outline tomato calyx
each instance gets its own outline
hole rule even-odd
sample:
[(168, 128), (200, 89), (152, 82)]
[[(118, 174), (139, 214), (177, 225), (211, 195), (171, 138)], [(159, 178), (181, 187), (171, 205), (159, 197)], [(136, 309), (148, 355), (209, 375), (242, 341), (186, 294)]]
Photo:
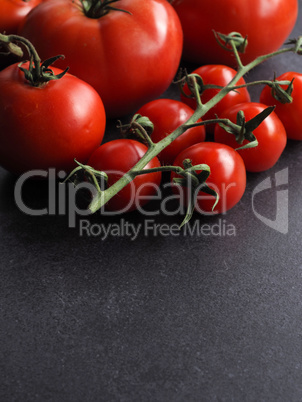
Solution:
[(148, 117), (139, 114), (135, 114), (131, 119), (130, 123), (122, 125), (120, 121), (117, 127), (120, 129), (123, 138), (135, 137), (137, 139), (142, 141), (148, 146), (154, 145), (150, 137), (154, 129), (154, 125)]
[(245, 139), (249, 142), (238, 148), (236, 150), (256, 147), (258, 145), (258, 141), (253, 132), (265, 119), (268, 116), (275, 110), (275, 106), (270, 106), (264, 109), (264, 110), (248, 121), (245, 120), (244, 111), (239, 111), (236, 118), (236, 125), (229, 122), (226, 124), (223, 122), (218, 122), (219, 126), (223, 128), (227, 132), (234, 135), (237, 142), (240, 146)]
[(19, 62), (19, 66), (20, 70), (24, 73), (25, 77), (29, 84), (36, 87), (40, 87), (44, 85), (48, 82), (52, 80), (57, 80), (63, 77), (67, 72), (69, 68), (67, 68), (59, 74), (55, 75), (50, 67), (54, 62), (60, 58), (64, 58), (64, 55), (60, 55), (52, 57), (46, 60), (42, 64), (40, 58), (36, 50), (30, 41), (25, 38), (21, 36), (15, 35), (8, 35), (0, 34), (0, 44), (5, 46), (7, 50), (14, 54), (18, 53), (23, 55), (23, 52), (19, 44), (24, 45), (29, 55), (29, 65), (28, 69), (21, 67), (26, 61)]
[(246, 48), (248, 44), (247, 37), (243, 37), (240, 33), (236, 32), (232, 32), (226, 35), (215, 31), (214, 29), (213, 31), (214, 35), (217, 42), (223, 49), (233, 53), (235, 47), (239, 53), (244, 53)]
[[(207, 185), (206, 181), (210, 175), (211, 171), (209, 166), (205, 164), (201, 164), (193, 166), (191, 159), (186, 159), (182, 162), (184, 169), (177, 173), (183, 177), (173, 177), (173, 183), (180, 185), (189, 189), (188, 196), (187, 211), (184, 219), (180, 226), (181, 227), (187, 223), (191, 218), (193, 214), (195, 207), (198, 194), (201, 191), (216, 198), (212, 208), (212, 212), (219, 201), (219, 194)], [(199, 174), (196, 172), (200, 170)]]
[(292, 103), (293, 100), (291, 95), (293, 90), (293, 87), (294, 77), (289, 84), (286, 89), (283, 89), (280, 85), (280, 83), (276, 82), (276, 76), (274, 73), (274, 80), (273, 80), (271, 85), (272, 89), (272, 96), (278, 101), (284, 104), (287, 103)]
[(37, 64), (31, 59), (29, 63), (29, 67), (28, 69), (21, 67), (25, 62), (19, 63), (19, 68), (24, 74), (26, 79), (31, 85), (36, 87), (40, 87), (52, 80), (57, 80), (63, 77), (67, 72), (69, 68), (67, 68), (59, 74), (55, 75), (49, 67), (53, 63), (60, 58), (64, 58), (63, 54), (53, 57), (46, 60), (41, 64)]
[[(188, 74), (186, 70), (182, 73), (181, 71), (179, 74), (180, 76), (181, 77), (174, 82), (178, 85), (182, 95), (187, 98), (194, 98), (197, 102), (202, 94), (202, 93), (208, 89), (218, 89), (220, 90), (224, 87), (222, 86), (211, 84), (204, 84), (204, 82), (201, 76), (197, 74), (193, 73), (192, 74)], [(184, 87), (186, 83), (188, 88), (190, 92), (190, 93), (185, 92), (183, 88), (185, 88)]]
[(84, 14), (88, 17), (93, 19), (97, 19), (102, 17), (107, 14), (111, 11), (119, 11), (124, 12), (131, 15), (132, 14), (128, 11), (117, 7), (112, 6), (112, 4), (117, 2), (120, 0), (80, 0), (83, 8)]

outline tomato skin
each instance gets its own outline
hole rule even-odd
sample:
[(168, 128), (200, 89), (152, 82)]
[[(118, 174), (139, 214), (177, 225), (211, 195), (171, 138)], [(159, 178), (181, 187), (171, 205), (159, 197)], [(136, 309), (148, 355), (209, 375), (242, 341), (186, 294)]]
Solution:
[(5, 34), (17, 34), (20, 26), (23, 21), (28, 13), (35, 7), (40, 4), (42, 0), (0, 0), (0, 11), (1, 9), (0, 18), (0, 31), (1, 33), (5, 32)]
[[(264, 171), (274, 166), (280, 157), (286, 145), (287, 139), (285, 129), (281, 121), (273, 111), (253, 132), (258, 141), (258, 145), (257, 147), (240, 150), (237, 151), (241, 156), (244, 161), (247, 171), (252, 172), (259, 172)], [(243, 111), (247, 122), (266, 108), (267, 106), (263, 104), (251, 102), (252, 103), (244, 103), (236, 105), (226, 110), (221, 116), (223, 118), (227, 118), (236, 124), (236, 119), (237, 113), (241, 110)], [(235, 149), (248, 143), (247, 139), (240, 145), (235, 141), (235, 136), (227, 132), (217, 124), (215, 128), (214, 138), (216, 142), (225, 144)]]
[[(117, 181), (133, 167), (142, 157), (146, 153), (148, 148), (143, 144), (135, 140), (129, 139), (116, 139), (103, 144), (97, 149), (92, 154), (88, 161), (88, 165), (100, 171), (107, 173), (108, 177), (107, 183), (109, 187)], [(128, 212), (134, 210), (139, 206), (143, 206), (149, 201), (147, 197), (152, 197), (155, 193), (161, 181), (161, 172), (155, 172), (136, 176), (133, 181), (128, 184), (112, 198), (108, 202), (105, 207), (111, 211), (115, 211)], [(145, 166), (145, 169), (160, 167), (160, 162), (156, 156)]]
[(104, 103), (107, 117), (119, 117), (133, 112), (147, 102), (160, 96), (168, 87), (176, 74), (180, 61), (182, 49), (182, 31), (179, 19), (173, 7), (165, 0), (120, 0), (117, 7), (129, 11), (133, 15), (120, 11), (111, 10), (104, 17), (93, 19), (85, 16), (80, 1), (64, 0), (53, 0), (44, 2), (29, 14), (22, 30), (22, 35), (26, 37), (34, 44), (42, 59), (47, 59), (50, 55), (65, 54), (65, 60), (60, 60), (57, 65), (63, 69), (70, 66), (70, 72), (92, 85), (100, 95)]
[[(201, 77), (205, 85), (210, 84), (224, 87), (229, 83), (236, 74), (235, 70), (227, 66), (221, 65), (206, 65), (198, 68), (191, 73), (196, 74)], [(203, 116), (203, 120), (213, 119), (217, 116), (219, 117), (224, 110), (235, 104), (250, 101), (250, 96), (246, 86), (235, 91), (230, 92)], [(202, 103), (204, 104), (214, 97), (221, 89), (206, 89), (201, 96)], [(182, 94), (180, 99), (194, 110), (196, 107), (196, 101), (192, 98), (188, 98)], [(190, 91), (186, 83), (183, 88), (184, 93), (191, 94)], [(206, 127), (206, 131), (212, 132), (214, 129), (214, 124)], [(245, 80), (241, 78), (236, 85), (245, 85)]]
[[(214, 189), (219, 194), (219, 201), (212, 212), (212, 209), (216, 199), (212, 196), (199, 192), (197, 200), (196, 210), (207, 214), (224, 213), (233, 207), (239, 202), (243, 195), (246, 187), (246, 170), (241, 156), (232, 148), (226, 145), (212, 142), (204, 142), (189, 147), (178, 155), (174, 162), (174, 166), (182, 166), (183, 159), (190, 159), (193, 166), (199, 164), (205, 164), (209, 165), (211, 172), (209, 177), (206, 182), (208, 186)], [(175, 184), (172, 189), (176, 192), (179, 192), (179, 186)], [(184, 191), (184, 196), (182, 202), (187, 203), (186, 191)], [(172, 182), (174, 177), (179, 177), (172, 171), (171, 178)]]
[[(293, 86), (293, 90), (291, 95), (293, 100), (292, 103), (288, 103), (284, 104), (280, 102), (274, 98), (271, 92), (271, 88), (267, 86), (263, 89), (260, 95), (260, 102), (261, 102), (267, 105), (276, 105), (275, 112), (282, 122), (285, 128), (287, 135), (288, 139), (298, 140), (302, 140), (302, 124), (301, 120), (302, 108), (302, 74), (297, 72), (286, 72), (275, 79), (278, 80), (286, 80), (291, 81), (294, 77)], [(285, 86), (280, 86), (284, 89), (288, 88)]]
[[(194, 110), (182, 102), (170, 99), (157, 99), (145, 104), (137, 113), (150, 119), (154, 125), (154, 129), (151, 136), (153, 142), (157, 143), (171, 133), (177, 128), (188, 120), (193, 115)], [(157, 155), (162, 165), (172, 165), (177, 155), (183, 150), (194, 144), (205, 140), (205, 130), (203, 126), (199, 126), (187, 130), (162, 151)], [(200, 118), (197, 122), (201, 122)]]
[(252, 1), (232, 0), (218, 0), (214, 1), (204, 0), (173, 0), (172, 4), (180, 18), (184, 34), (184, 45), (183, 58), (188, 61), (199, 64), (224, 64), (232, 66), (236, 65), (233, 54), (223, 49), (217, 44), (213, 31), (225, 34), (238, 31), (243, 37), (248, 36), (248, 45), (245, 52), (241, 57), (244, 65), (257, 57), (274, 51), (280, 48), (294, 27), (298, 13), (298, 0), (256, 0)]
[[(5, 33), (6, 35), (13, 34), (18, 34), (20, 28), (27, 14), (43, 0), (0, 0), (0, 33)], [(14, 63), (20, 60), (15, 56), (11, 55), (1, 54), (2, 49), (0, 47), (0, 70), (1, 70), (9, 65)]]
[[(86, 162), (90, 155), (100, 144), (103, 138), (106, 120), (102, 100), (94, 89), (86, 83), (67, 73), (63, 78), (49, 82), (41, 88), (31, 86), (24, 78), (24, 73), (19, 69), (18, 63), (8, 67), (0, 72), (0, 165), (11, 172), (18, 174), (34, 169), (47, 169), (52, 168), (61, 169), (68, 172), (75, 167), (74, 158), (82, 162)], [(54, 74), (58, 74), (62, 70), (52, 67)]]

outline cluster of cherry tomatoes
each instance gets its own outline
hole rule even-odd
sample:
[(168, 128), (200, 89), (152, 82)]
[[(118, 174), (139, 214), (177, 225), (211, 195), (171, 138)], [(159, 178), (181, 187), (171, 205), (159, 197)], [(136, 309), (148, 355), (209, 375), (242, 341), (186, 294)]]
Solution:
[[(251, 4), (237, 0), (221, 0), (217, 2), (186, 0), (92, 0), (88, 1), (54, 0), (1, 0), (0, 32), (11, 36), (26, 51), (29, 45), (16, 37), (26, 38), (32, 43), (42, 61), (58, 55), (65, 55), (56, 60), (56, 68), (46, 63), (41, 73), (51, 77), (46, 81), (40, 78), (28, 79), (37, 75), (37, 54), (31, 55), (31, 62), (21, 66), (13, 56), (0, 55), (0, 165), (18, 175), (29, 170), (54, 168), (70, 172), (75, 166), (75, 159), (107, 174), (109, 187), (136, 164), (148, 150), (147, 145), (132, 139), (118, 139), (108, 142), (104, 141), (106, 119), (121, 118), (135, 113), (148, 117), (154, 126), (151, 139), (156, 144), (188, 120), (196, 108), (196, 102), (185, 84), (180, 100), (158, 99), (170, 85), (177, 72), (181, 59), (200, 65), (194, 72), (201, 77), (205, 85), (226, 86), (236, 74), (233, 55), (217, 46), (212, 30), (225, 33), (236, 31), (248, 37), (248, 47), (241, 60), (246, 64), (259, 55), (277, 50), (289, 35), (296, 21), (298, 6), (297, 0), (256, 0)], [(247, 123), (271, 104), (277, 107), (253, 132), (258, 142), (257, 148), (237, 149), (248, 143), (246, 139), (239, 145), (234, 136), (218, 124), (192, 127), (159, 152), (144, 168), (156, 170), (134, 178), (132, 187), (126, 186), (108, 202), (109, 208), (118, 209), (129, 203), (129, 209), (135, 209), (135, 190), (139, 191), (143, 203), (161, 183), (160, 166), (183, 166), (184, 160), (189, 160), (192, 166), (204, 164), (211, 168), (207, 183), (220, 196), (213, 212), (224, 212), (232, 207), (241, 199), (246, 187), (246, 171), (257, 172), (267, 170), (277, 162), (286, 145), (287, 138), (302, 140), (302, 130), (299, 95), (302, 90), (302, 74), (287, 72), (276, 80), (294, 80), (291, 103), (282, 103), (276, 100), (268, 86), (263, 89), (258, 103), (251, 102), (246, 86), (231, 91), (204, 116), (203, 120), (221, 118), (236, 122), (241, 111)], [(198, 197), (197, 203), (204, 212), (212, 211), (214, 195)], [(201, 94), (202, 103), (208, 102), (220, 89), (211, 88)], [(69, 66), (69, 70), (61, 79), (51, 79), (59, 74)], [(170, 180), (180, 177), (173, 171)], [(245, 85), (243, 77), (236, 85)], [(200, 171), (194, 171), (196, 177), (200, 177)], [(213, 139), (207, 142), (209, 134)]]

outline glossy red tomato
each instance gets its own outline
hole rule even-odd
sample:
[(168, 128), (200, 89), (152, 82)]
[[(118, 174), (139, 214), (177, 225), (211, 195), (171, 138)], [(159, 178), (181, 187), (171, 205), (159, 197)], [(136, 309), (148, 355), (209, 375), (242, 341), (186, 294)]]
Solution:
[[(224, 213), (228, 210), (236, 205), (243, 196), (246, 186), (246, 170), (241, 156), (232, 148), (226, 145), (210, 142), (205, 142), (191, 146), (179, 154), (175, 160), (174, 165), (180, 167), (185, 159), (190, 159), (193, 166), (200, 164), (207, 164), (210, 168), (211, 172), (206, 182), (208, 186), (216, 192), (219, 196), (219, 200), (213, 212), (212, 209), (216, 198), (201, 191), (198, 192), (197, 200), (195, 208), (198, 212), (207, 214), (218, 213)], [(172, 187), (175, 192), (179, 192), (182, 198), (181, 202), (187, 203), (187, 188), (176, 185)], [(172, 173), (171, 180), (178, 176)]]
[[(143, 144), (137, 141), (129, 139), (119, 139), (105, 143), (95, 150), (88, 161), (88, 165), (97, 170), (107, 173), (108, 179), (107, 183), (109, 187), (117, 181), (133, 167), (142, 157), (147, 152), (147, 147)], [(161, 172), (155, 172), (136, 176), (134, 180), (128, 184), (112, 198), (109, 201), (106, 205), (107, 210), (121, 212), (129, 212), (147, 203), (157, 191), (161, 181)], [(160, 162), (156, 156), (146, 165), (145, 169), (155, 168), (160, 166)]]
[(223, 64), (234, 66), (235, 60), (232, 54), (218, 46), (212, 30), (225, 34), (238, 31), (243, 37), (248, 36), (248, 45), (242, 59), (244, 63), (248, 63), (258, 56), (277, 50), (285, 41), (294, 27), (298, 13), (298, 0), (256, 0), (252, 1), (234, 0), (172, 0), (172, 4), (179, 16), (182, 24), (184, 35), (184, 46), (183, 57), (188, 61), (200, 64)]
[[(166, 99), (157, 99), (146, 104), (138, 110), (138, 114), (148, 117), (154, 125), (153, 132), (151, 136), (152, 140), (156, 143), (163, 139), (188, 120), (193, 115), (194, 110), (182, 102), (176, 100)], [(201, 142), (205, 140), (205, 130), (203, 126), (199, 126), (187, 130), (160, 153), (158, 157), (162, 164), (167, 165), (172, 165), (176, 157), (181, 151), (196, 143)]]
[[(223, 87), (227, 85), (233, 78), (236, 74), (235, 70), (227, 66), (221, 65), (206, 65), (196, 69), (191, 73), (199, 75), (202, 79), (205, 85), (211, 84)], [(217, 104), (212, 108), (203, 116), (203, 120), (214, 119), (217, 114), (218, 118), (224, 110), (235, 104), (250, 101), (250, 96), (246, 86), (235, 91), (230, 92)], [(214, 97), (221, 89), (213, 89), (211, 88), (204, 91), (201, 96), (202, 103), (204, 104)], [(181, 96), (181, 100), (192, 108), (196, 109), (196, 103), (195, 99), (189, 98), (182, 94)], [(190, 91), (186, 83), (182, 90), (189, 95)], [(245, 80), (241, 78), (236, 85), (245, 85)], [(207, 126), (207, 131), (213, 131), (214, 127), (212, 124), (211, 126)]]
[[(292, 98), (292, 103), (282, 103), (275, 99), (272, 94), (272, 90), (267, 86), (263, 89), (260, 95), (260, 102), (261, 102), (267, 105), (276, 105), (275, 112), (278, 116), (282, 122), (285, 128), (288, 138), (296, 140), (302, 140), (302, 123), (301, 119), (302, 111), (302, 74), (297, 72), (287, 72), (275, 79), (281, 81), (286, 80), (290, 81), (294, 78), (293, 85), (293, 90), (291, 94)], [(286, 90), (287, 86), (280, 86)]]
[[(64, 77), (58, 80), (50, 81), (42, 87), (31, 86), (24, 78), (24, 74), (19, 68), (17, 63), (8, 67), (0, 72), (0, 165), (9, 171), (19, 174), (34, 169), (47, 169), (51, 168), (62, 169), (68, 172), (75, 167), (74, 158), (82, 162), (86, 162), (90, 155), (101, 143), (105, 128), (105, 114), (102, 101), (98, 94), (90, 85), (67, 73)], [(54, 74), (58, 74), (62, 71), (52, 67)]]
[(55, 54), (65, 54), (65, 59), (58, 62), (57, 66), (63, 69), (69, 66), (70, 72), (92, 85), (100, 95), (104, 103), (107, 117), (120, 117), (136, 110), (145, 103), (156, 98), (166, 90), (177, 72), (182, 50), (182, 31), (179, 19), (173, 7), (165, 0), (119, 0), (114, 6), (127, 12), (106, 8), (105, 1), (100, 12), (92, 18), (85, 15), (82, 3), (78, 0), (54, 0), (44, 2), (29, 14), (22, 30), (22, 35), (26, 37), (34, 44), (43, 60)]
[[(247, 171), (254, 172), (264, 171), (272, 167), (277, 162), (283, 151), (286, 145), (286, 133), (282, 123), (276, 114), (273, 111), (253, 132), (258, 142), (258, 147), (243, 149), (237, 151), (241, 156), (244, 161)], [(252, 103), (244, 103), (236, 105), (226, 110), (221, 116), (221, 118), (227, 118), (236, 124), (236, 117), (239, 111), (243, 111), (245, 116), (246, 121), (248, 121), (264, 110), (268, 106), (258, 103), (250, 102)], [(226, 144), (236, 149), (248, 143), (245, 139), (240, 146), (236, 141), (234, 135), (227, 132), (217, 124), (215, 128), (215, 132), (214, 137), (216, 142)]]
[(42, 1), (40, 0), (0, 0), (0, 8), (1, 12), (0, 15), (0, 32), (8, 34), (17, 34), (20, 26), (27, 14)]
[[(40, 0), (0, 0), (0, 33), (11, 34), (18, 34), (20, 26), (28, 13), (42, 1)], [(12, 64), (18, 60), (19, 58), (2, 54), (1, 53), (4, 50), (0, 48), (0, 65), (0, 70), (9, 65)]]

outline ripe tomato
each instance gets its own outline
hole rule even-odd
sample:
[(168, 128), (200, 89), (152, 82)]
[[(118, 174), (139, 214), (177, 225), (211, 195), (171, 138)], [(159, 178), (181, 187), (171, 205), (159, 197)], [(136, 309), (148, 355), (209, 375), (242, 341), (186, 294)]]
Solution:
[[(210, 84), (224, 87), (231, 81), (236, 74), (235, 70), (227, 66), (221, 65), (206, 65), (196, 69), (191, 73), (199, 75), (202, 79), (205, 85)], [(203, 116), (203, 120), (214, 119), (217, 114), (218, 118), (224, 110), (235, 104), (243, 102), (250, 102), (250, 96), (247, 88), (243, 87), (235, 91), (230, 92), (218, 103)], [(206, 89), (201, 96), (202, 103), (204, 104), (214, 97), (221, 89)], [(181, 96), (181, 100), (192, 108), (196, 109), (196, 101), (192, 98), (188, 98), (182, 94)], [(184, 93), (189, 95), (191, 93), (186, 83), (183, 88)], [(245, 81), (242, 77), (237, 83), (237, 85), (245, 85)], [(214, 125), (205, 127), (207, 131), (212, 132), (214, 129)]]
[[(168, 99), (157, 99), (146, 104), (138, 110), (138, 114), (148, 117), (154, 125), (154, 128), (151, 137), (152, 141), (156, 143), (163, 139), (188, 120), (194, 112), (189, 106), (180, 101)], [(172, 165), (176, 157), (181, 151), (196, 143), (201, 142), (205, 140), (205, 130), (203, 126), (199, 126), (187, 130), (160, 153), (158, 157), (162, 164), (167, 165)]]
[[(244, 161), (247, 171), (254, 172), (264, 171), (272, 167), (278, 160), (286, 145), (286, 133), (282, 123), (276, 114), (273, 111), (253, 132), (258, 142), (258, 146), (237, 151), (241, 156)], [(237, 114), (239, 111), (243, 111), (245, 116), (246, 121), (248, 121), (264, 110), (267, 106), (259, 103), (250, 102), (236, 105), (226, 110), (220, 117), (228, 119), (235, 123)], [(217, 124), (215, 128), (215, 132), (214, 137), (216, 142), (222, 143), (236, 149), (248, 143), (245, 139), (241, 145), (236, 142), (234, 135), (227, 132)]]
[(5, 32), (5, 34), (17, 34), (20, 26), (23, 21), (28, 13), (43, 0), (0, 0), (0, 7), (1, 11), (0, 16), (0, 31), (1, 33)]
[(104, 103), (107, 117), (120, 117), (136, 110), (145, 103), (158, 97), (167, 89), (177, 72), (182, 50), (182, 31), (179, 19), (173, 7), (165, 0), (120, 0), (114, 5), (127, 12), (106, 8), (106, 1), (102, 6), (103, 15), (97, 15), (93, 18), (86, 16), (82, 4), (79, 0), (54, 0), (44, 2), (29, 14), (21, 33), (33, 43), (42, 59), (46, 59), (55, 54), (65, 54), (65, 60), (59, 60), (57, 66), (63, 69), (69, 66), (70, 72), (93, 86), (100, 95)]
[[(108, 177), (107, 183), (109, 187), (117, 181), (133, 167), (142, 157), (146, 152), (148, 148), (143, 144), (137, 141), (129, 139), (116, 139), (103, 144), (97, 149), (92, 154), (88, 161), (88, 165), (97, 170), (105, 172)], [(161, 172), (155, 172), (136, 176), (133, 181), (128, 184), (112, 198), (109, 201), (106, 205), (107, 210), (122, 212), (129, 212), (147, 203), (156, 192), (161, 180)], [(160, 162), (156, 156), (146, 165), (145, 169), (160, 167)]]
[[(90, 85), (67, 73), (62, 79), (50, 81), (41, 87), (32, 87), (24, 77), (24, 73), (19, 69), (18, 63), (10, 66), (0, 72), (0, 140), (1, 144), (0, 151), (0, 165), (9, 171), (20, 174), (29, 170), (54, 168), (69, 171), (75, 167), (74, 158), (80, 161), (87, 161), (90, 155), (101, 143), (105, 128), (105, 114), (102, 101), (98, 94)], [(62, 70), (52, 67), (53, 74), (59, 74)]]
[[(293, 85), (293, 90), (291, 94), (292, 98), (292, 103), (286, 103), (284, 104), (280, 102), (273, 97), (271, 89), (267, 86), (263, 89), (260, 95), (260, 102), (261, 102), (267, 105), (276, 105), (275, 112), (278, 116), (282, 122), (285, 128), (288, 139), (302, 140), (302, 124), (301, 120), (302, 108), (302, 74), (297, 72), (287, 72), (276, 78), (279, 81), (286, 80), (290, 81), (294, 78)], [(285, 86), (280, 86), (284, 89), (288, 88)]]
[[(42, 1), (40, 0), (0, 0), (0, 33), (11, 34), (18, 34), (19, 28), (28, 13)], [(19, 58), (2, 54), (1, 53), (4, 50), (0, 48), (0, 65), (0, 70), (9, 65), (12, 64), (18, 60)]]
[[(215, 200), (214, 196), (206, 194), (201, 190), (198, 193), (195, 209), (199, 212), (208, 214), (217, 213), (224, 213), (228, 210), (236, 205), (243, 196), (246, 186), (246, 170), (241, 156), (232, 148), (226, 145), (212, 142), (204, 142), (192, 146), (181, 152), (174, 161), (174, 166), (182, 166), (184, 159), (190, 159), (193, 165), (206, 164), (210, 167), (211, 172), (206, 183), (209, 187), (216, 191), (219, 196), (218, 202), (213, 211), (212, 210)], [(187, 203), (187, 192), (185, 188), (175, 184), (173, 191), (181, 193), (182, 202)], [(174, 173), (171, 173), (171, 180), (178, 176)]]
[(295, 25), (298, 13), (298, 0), (256, 0), (252, 1), (232, 0), (218, 0), (214, 1), (204, 0), (172, 0), (172, 4), (180, 18), (184, 34), (184, 46), (183, 57), (188, 61), (200, 64), (219, 63), (234, 66), (236, 61), (231, 53), (223, 49), (218, 45), (214, 36), (213, 30), (220, 33), (227, 34), (235, 31), (248, 38), (248, 45), (245, 52), (242, 56), (243, 63), (248, 63), (258, 56), (277, 50), (287, 38)]

